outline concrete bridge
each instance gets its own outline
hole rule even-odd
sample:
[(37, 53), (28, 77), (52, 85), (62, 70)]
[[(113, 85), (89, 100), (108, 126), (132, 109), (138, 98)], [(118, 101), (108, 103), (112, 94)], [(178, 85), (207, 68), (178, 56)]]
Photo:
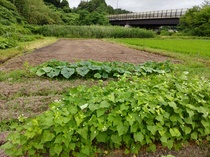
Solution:
[(158, 27), (163, 26), (176, 26), (179, 22), (180, 17), (185, 14), (188, 9), (172, 9), (170, 10), (166, 10), (152, 11), (135, 13), (121, 14), (109, 15), (108, 18), (110, 22), (112, 25), (129, 26), (141, 27), (150, 28)]

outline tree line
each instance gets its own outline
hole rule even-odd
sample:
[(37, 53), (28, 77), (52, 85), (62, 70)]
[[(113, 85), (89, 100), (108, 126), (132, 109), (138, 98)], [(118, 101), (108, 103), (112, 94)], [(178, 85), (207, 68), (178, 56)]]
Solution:
[(206, 0), (200, 5), (202, 6), (195, 6), (187, 11), (185, 15), (180, 19), (179, 29), (181, 30), (188, 35), (205, 36), (210, 36), (210, 1)]
[[(63, 25), (110, 25), (107, 16), (109, 14), (114, 14), (129, 13), (129, 11), (121, 9), (115, 9), (111, 6), (106, 4), (105, 0), (97, 0), (81, 1), (78, 7), (70, 8), (69, 4), (67, 0), (6, 0), (0, 0), (0, 25), (21, 24), (44, 25), (52, 24)], [(210, 36), (210, 0), (206, 0), (199, 6), (195, 6), (187, 11), (187, 13), (180, 19), (179, 30), (183, 32), (188, 35)], [(1, 28), (0, 31), (1, 34)]]
[[(106, 16), (108, 14), (122, 13), (126, 13), (130, 12), (125, 10), (119, 9), (114, 9), (110, 6), (106, 4), (105, 0), (92, 0), (88, 2), (81, 1), (78, 7), (76, 8), (70, 8), (69, 4), (67, 0), (33, 0), (35, 1), (29, 0), (0, 0), (0, 2), (4, 8), (9, 9), (8, 13), (11, 9), (16, 11), (24, 18), (25, 22), (29, 24), (40, 25), (51, 24), (84, 25), (95, 25), (93, 24), (102, 25), (107, 25), (109, 24), (108, 20)], [(1, 10), (3, 10), (2, 7)], [(8, 17), (5, 18), (8, 19)]]

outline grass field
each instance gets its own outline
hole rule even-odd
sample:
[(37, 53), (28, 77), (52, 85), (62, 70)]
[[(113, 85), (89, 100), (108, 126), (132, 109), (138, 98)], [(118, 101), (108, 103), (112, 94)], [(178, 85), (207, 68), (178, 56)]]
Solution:
[(194, 39), (186, 38), (188, 39), (178, 38), (164, 38), (142, 39), (127, 39), (129, 38), (123, 39), (118, 39), (107, 39), (112, 42), (116, 42), (136, 49), (141, 50), (148, 51), (148, 52), (161, 54), (175, 58), (181, 61), (177, 66), (179, 71), (188, 71), (193, 75), (206, 76), (204, 77), (210, 78), (210, 40), (206, 39)]
[(159, 49), (178, 53), (185, 54), (198, 57), (210, 59), (210, 40), (194, 39), (167, 39), (156, 38), (152, 39), (115, 39), (115, 41), (120, 42), (126, 44), (137, 46), (141, 48), (147, 48), (147, 47), (155, 49)]

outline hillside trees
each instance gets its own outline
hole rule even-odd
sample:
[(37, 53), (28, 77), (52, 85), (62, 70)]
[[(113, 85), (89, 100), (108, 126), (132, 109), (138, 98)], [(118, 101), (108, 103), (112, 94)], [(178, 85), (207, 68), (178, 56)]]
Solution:
[(44, 4), (43, 0), (30, 1), (26, 0), (17, 0), (13, 2), (17, 8), (17, 9), (19, 12), (26, 20), (29, 24), (36, 24), (41, 25), (46, 24), (61, 23), (60, 15), (50, 10), (49, 7)]
[(205, 0), (201, 7), (197, 6), (195, 6), (187, 11), (187, 12), (184, 16), (180, 18), (180, 26), (179, 24), (180, 29), (184, 31), (186, 33), (190, 35), (205, 36), (210, 36), (210, 2)]
[(76, 10), (76, 11), (79, 15), (79, 21), (80, 25), (91, 25), (95, 24), (100, 25), (108, 25), (109, 23), (109, 22), (106, 16), (108, 14), (126, 13), (130, 12), (125, 10), (119, 9), (112, 9), (114, 8), (106, 4), (105, 0), (90, 0), (89, 2), (85, 1), (81, 1), (81, 2)]
[(16, 23), (22, 24), (21, 23), (23, 22), (23, 18), (19, 15), (15, 5), (13, 4), (9, 1), (5, 0), (1, 0), (0, 3), (0, 24), (6, 25), (10, 25)]

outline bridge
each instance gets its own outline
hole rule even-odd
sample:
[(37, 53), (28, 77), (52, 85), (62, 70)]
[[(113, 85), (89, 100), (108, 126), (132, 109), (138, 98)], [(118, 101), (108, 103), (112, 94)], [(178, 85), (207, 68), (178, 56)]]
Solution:
[(163, 26), (176, 26), (179, 22), (180, 17), (184, 15), (187, 11), (189, 9), (173, 9), (169, 10), (165, 10), (153, 11), (134, 13), (121, 14), (109, 15), (108, 18), (109, 20), (112, 25), (129, 26), (141, 27), (150, 28), (158, 27)]

